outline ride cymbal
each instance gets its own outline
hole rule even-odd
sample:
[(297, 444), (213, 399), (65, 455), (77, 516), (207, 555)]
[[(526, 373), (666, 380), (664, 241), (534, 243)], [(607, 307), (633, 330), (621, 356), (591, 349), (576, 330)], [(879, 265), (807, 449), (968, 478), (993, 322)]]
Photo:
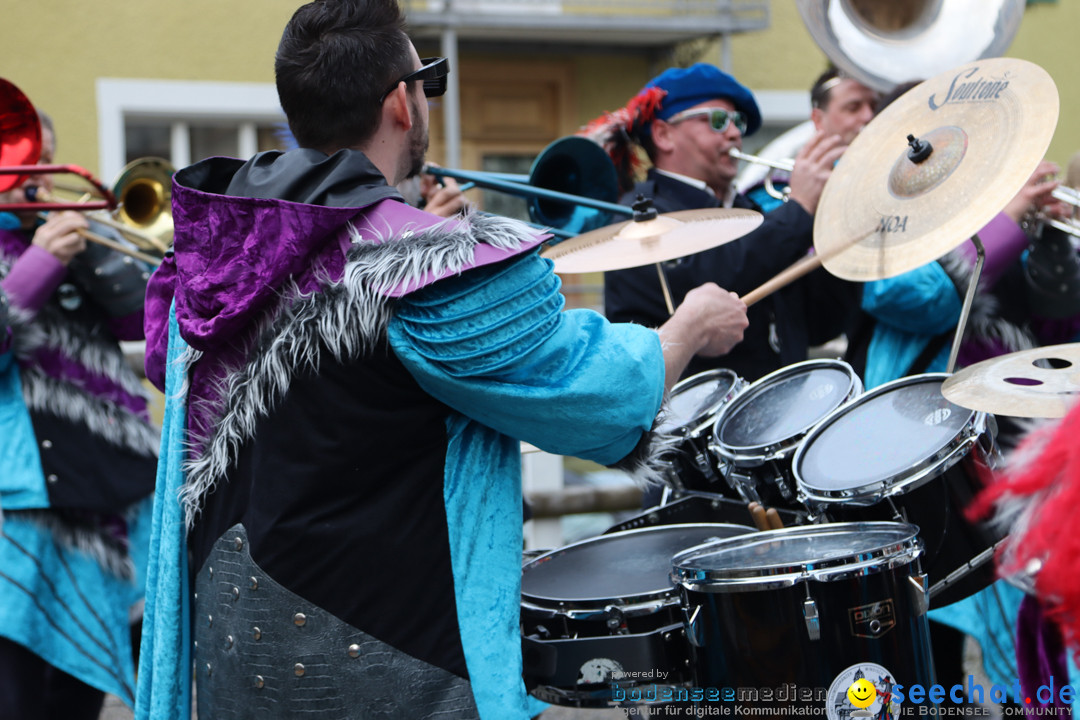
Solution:
[(743, 236), (758, 227), (763, 221), (762, 213), (745, 209), (714, 208), (680, 211), (658, 215), (651, 219), (625, 221), (587, 232), (546, 248), (541, 255), (554, 261), (556, 272), (569, 274), (616, 270), (653, 264), (686, 256), (719, 246)]
[[(859, 133), (837, 164), (821, 195), (814, 222), (815, 247), (829, 273), (848, 280), (867, 281), (892, 277), (938, 259), (977, 233), (1017, 194), (1043, 158), (1055, 130), (1059, 109), (1058, 89), (1046, 71), (1031, 62), (1009, 58), (990, 58), (969, 63), (922, 82), (889, 105)], [(918, 158), (912, 144), (928, 143), (931, 147), (925, 159)]]
[(1080, 392), (1080, 342), (1021, 351), (979, 362), (957, 372), (942, 384), (942, 395), (952, 403), (968, 409), (1002, 415), (1031, 418), (1059, 418), (1064, 416)]

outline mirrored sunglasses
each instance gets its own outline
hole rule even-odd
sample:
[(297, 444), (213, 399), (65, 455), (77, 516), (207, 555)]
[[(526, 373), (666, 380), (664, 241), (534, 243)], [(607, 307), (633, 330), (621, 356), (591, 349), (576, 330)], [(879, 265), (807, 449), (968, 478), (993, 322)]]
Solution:
[(674, 124), (690, 118), (701, 116), (707, 117), (712, 130), (718, 132), (724, 132), (732, 122), (741, 134), (745, 134), (747, 127), (747, 119), (745, 114), (740, 111), (731, 111), (720, 108), (702, 108), (688, 110), (677, 113), (666, 121), (670, 124)]

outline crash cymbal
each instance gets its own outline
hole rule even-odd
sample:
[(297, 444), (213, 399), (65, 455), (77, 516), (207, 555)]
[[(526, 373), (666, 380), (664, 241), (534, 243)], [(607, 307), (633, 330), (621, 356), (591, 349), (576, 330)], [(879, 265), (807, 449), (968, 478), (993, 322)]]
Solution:
[(555, 272), (571, 274), (624, 269), (663, 262), (707, 250), (739, 238), (758, 227), (764, 218), (759, 212), (743, 209), (708, 209), (679, 211), (660, 215), (648, 220), (629, 220), (587, 232), (546, 248), (541, 255), (554, 260)]
[(1032, 418), (1058, 418), (1064, 416), (1080, 392), (1080, 342), (1025, 350), (979, 362), (957, 372), (943, 383), (942, 392), (945, 398), (961, 407), (994, 414)]
[[(851, 280), (866, 281), (892, 277), (938, 259), (973, 236), (1015, 196), (1043, 158), (1055, 130), (1059, 109), (1058, 90), (1047, 72), (1031, 62), (1009, 58), (990, 58), (969, 63), (922, 82), (889, 105), (859, 133), (837, 164), (821, 196), (814, 222), (815, 247), (829, 273)], [(929, 156), (920, 163), (910, 158), (909, 135), (932, 146)]]

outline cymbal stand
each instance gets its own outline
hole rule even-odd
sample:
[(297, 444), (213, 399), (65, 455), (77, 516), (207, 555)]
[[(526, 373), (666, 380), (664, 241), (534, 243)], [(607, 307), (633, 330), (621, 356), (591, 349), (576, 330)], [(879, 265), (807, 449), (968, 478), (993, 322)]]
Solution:
[(656, 263), (656, 267), (662, 292), (664, 297), (665, 303), (670, 317), (675, 312), (672, 298), (669, 286), (661, 263)]
[(976, 261), (968, 286), (954, 337), (946, 372), (953, 374), (961, 342), (963, 337), (977, 285), (985, 259), (985, 251), (977, 233), (970, 238), (977, 251)]

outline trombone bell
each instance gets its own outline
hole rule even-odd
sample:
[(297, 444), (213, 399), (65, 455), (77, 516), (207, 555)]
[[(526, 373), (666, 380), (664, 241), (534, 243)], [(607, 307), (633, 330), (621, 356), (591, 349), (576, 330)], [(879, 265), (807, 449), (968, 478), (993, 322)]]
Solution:
[(144, 234), (157, 238), (165, 248), (171, 244), (173, 231), (171, 207), (171, 178), (175, 168), (167, 161), (155, 156), (134, 160), (122, 169), (114, 185), (113, 192), (118, 201), (117, 221)]

